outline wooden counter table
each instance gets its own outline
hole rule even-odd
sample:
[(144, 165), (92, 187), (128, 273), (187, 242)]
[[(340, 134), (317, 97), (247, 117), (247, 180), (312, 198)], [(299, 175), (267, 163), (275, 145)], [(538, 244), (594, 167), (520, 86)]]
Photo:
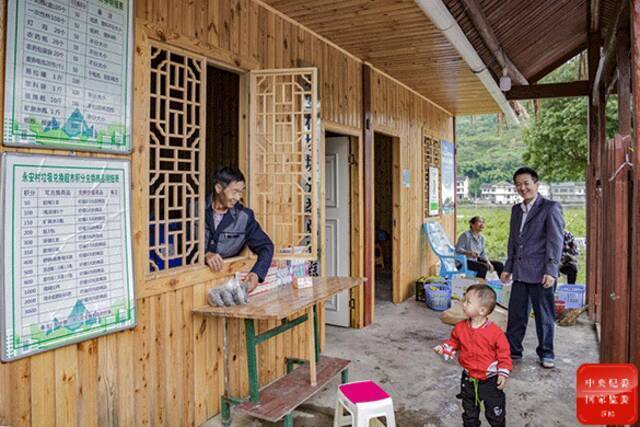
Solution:
[[(342, 381), (346, 383), (348, 360), (319, 356), (317, 305), (340, 292), (363, 284), (365, 279), (348, 277), (314, 277), (312, 287), (297, 290), (291, 285), (283, 286), (249, 298), (249, 304), (226, 307), (205, 306), (196, 308), (192, 311), (198, 315), (245, 319), (247, 363), (249, 386), (249, 400), (230, 396), (227, 389), (221, 400), (221, 412), (223, 424), (228, 425), (230, 421), (230, 407), (238, 404), (238, 409), (260, 419), (275, 422), (284, 418), (284, 426), (293, 426), (291, 412), (320, 389), (336, 375), (342, 372)], [(257, 345), (304, 322), (308, 325), (306, 329), (309, 340), (309, 354), (316, 355), (309, 360), (287, 358), (287, 374), (260, 390), (259, 385), (257, 359)], [(280, 325), (256, 336), (254, 320), (275, 320), (282, 321)], [(292, 315), (304, 310), (305, 314), (291, 320), (287, 319)], [(293, 365), (303, 365), (295, 370)], [(308, 376), (309, 380), (302, 380)]]

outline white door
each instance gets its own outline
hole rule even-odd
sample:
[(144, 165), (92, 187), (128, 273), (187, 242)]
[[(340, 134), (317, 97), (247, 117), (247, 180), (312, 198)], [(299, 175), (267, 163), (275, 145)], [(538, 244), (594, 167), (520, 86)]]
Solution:
[[(326, 276), (350, 276), (350, 210), (349, 203), (350, 187), (348, 158), (349, 154), (349, 137), (331, 137), (325, 139), (325, 178), (326, 240), (325, 244), (326, 256)], [(341, 326), (348, 327), (350, 323), (349, 290), (346, 290), (328, 300), (325, 305), (326, 315), (326, 323)]]

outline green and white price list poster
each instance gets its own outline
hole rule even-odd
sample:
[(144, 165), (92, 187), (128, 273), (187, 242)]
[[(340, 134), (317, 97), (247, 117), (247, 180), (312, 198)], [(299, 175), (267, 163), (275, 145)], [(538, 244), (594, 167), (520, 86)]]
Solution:
[(5, 71), (4, 144), (8, 146), (54, 148), (103, 152), (127, 153), (131, 151), (132, 47), (132, 0), (9, 0), (7, 7), (7, 35)]
[(131, 240), (130, 201), (130, 160), (86, 158), (5, 153), (0, 164), (1, 183), (2, 257), (0, 334), (2, 341), (1, 360), (7, 361), (112, 332), (134, 327), (136, 322)]

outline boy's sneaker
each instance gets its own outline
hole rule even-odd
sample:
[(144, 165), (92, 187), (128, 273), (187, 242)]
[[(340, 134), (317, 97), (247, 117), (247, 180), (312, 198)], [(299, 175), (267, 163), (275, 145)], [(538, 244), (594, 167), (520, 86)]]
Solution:
[(555, 367), (554, 359), (548, 358), (543, 358), (541, 361), (542, 368), (551, 369)]

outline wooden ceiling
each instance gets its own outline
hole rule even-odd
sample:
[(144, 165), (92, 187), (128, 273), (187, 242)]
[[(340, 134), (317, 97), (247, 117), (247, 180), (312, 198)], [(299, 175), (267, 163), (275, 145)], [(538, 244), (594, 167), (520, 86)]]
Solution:
[[(355, 55), (379, 68), (456, 115), (496, 112), (498, 108), (488, 92), (451, 45), (422, 12), (413, 0), (317, 0), (306, 2), (295, 0), (263, 0), (268, 4)], [(486, 17), (487, 23), (510, 60), (530, 83), (534, 83), (587, 47), (587, 8), (590, 0), (474, 0)], [(501, 72), (500, 66), (476, 29), (462, 0), (442, 0), (457, 21), (471, 43), (497, 80)], [(604, 31), (619, 0), (601, 0), (601, 24)]]
[(423, 13), (413, 0), (315, 0), (311, 1), (287, 0), (263, 0), (268, 4), (358, 57), (372, 64), (454, 114), (472, 114), (499, 111), (497, 106), (487, 91), (452, 46)]

